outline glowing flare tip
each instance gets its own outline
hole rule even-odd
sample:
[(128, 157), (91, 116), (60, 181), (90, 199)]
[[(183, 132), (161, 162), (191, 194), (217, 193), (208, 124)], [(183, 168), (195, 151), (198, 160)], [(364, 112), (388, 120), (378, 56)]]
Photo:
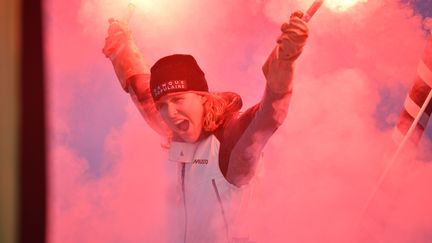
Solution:
[(345, 11), (359, 3), (364, 3), (368, 1), (369, 0), (327, 0), (325, 3), (326, 7), (334, 11)]

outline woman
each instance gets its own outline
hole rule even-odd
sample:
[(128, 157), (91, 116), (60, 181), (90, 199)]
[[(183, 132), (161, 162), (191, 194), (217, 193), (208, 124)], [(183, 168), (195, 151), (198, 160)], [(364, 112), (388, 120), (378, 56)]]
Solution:
[(204, 73), (192, 56), (178, 54), (165, 57), (157, 61), (150, 70), (136, 46), (125, 23), (111, 19), (104, 50), (105, 55), (111, 60), (117, 75), (124, 90), (129, 93), (148, 124), (168, 141), (167, 148), (171, 165), (178, 168), (178, 186), (181, 196), (178, 204), (177, 229), (181, 229), (177, 238), (178, 242), (250, 242), (245, 224), (251, 185), (264, 145), (285, 119), (292, 91), (293, 63), (301, 53), (308, 35), (308, 25), (301, 19), (302, 13), (297, 11), (290, 17), (290, 22), (282, 25), (282, 33), (278, 40), (278, 44), (262, 67), (267, 81), (263, 98), (259, 103), (243, 112), (239, 112), (242, 105), (240, 97), (233, 93), (210, 93)]

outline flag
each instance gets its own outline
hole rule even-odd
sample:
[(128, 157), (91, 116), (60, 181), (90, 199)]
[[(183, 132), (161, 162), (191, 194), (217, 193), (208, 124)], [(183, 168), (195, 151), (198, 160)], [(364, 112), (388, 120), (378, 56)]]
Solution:
[(427, 42), (426, 47), (417, 68), (417, 75), (405, 100), (404, 104), (404, 108), (400, 115), (400, 116), (393, 133), (393, 139), (397, 144), (401, 143), (416, 118), (419, 114), (422, 107), (426, 105), (426, 109), (422, 113), (418, 122), (413, 129), (414, 129), (412, 133), (408, 139), (412, 144), (417, 145), (420, 140), (430, 118), (432, 110), (432, 103), (430, 100), (428, 104), (424, 104), (431, 91), (432, 85), (432, 35)]

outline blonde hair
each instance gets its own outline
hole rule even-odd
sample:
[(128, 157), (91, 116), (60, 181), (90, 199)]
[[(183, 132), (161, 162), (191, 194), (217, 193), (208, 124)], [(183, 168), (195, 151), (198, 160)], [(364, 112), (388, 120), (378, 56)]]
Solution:
[(211, 132), (215, 131), (225, 120), (231, 114), (238, 111), (241, 106), (241, 101), (240, 97), (236, 94), (228, 92), (224, 93), (209, 93), (205, 94), (206, 100), (203, 105), (204, 109), (203, 122), (203, 127), (204, 131)]

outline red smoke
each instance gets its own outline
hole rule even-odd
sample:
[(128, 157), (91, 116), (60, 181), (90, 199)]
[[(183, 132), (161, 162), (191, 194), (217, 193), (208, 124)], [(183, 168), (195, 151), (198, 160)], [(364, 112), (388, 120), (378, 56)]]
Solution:
[[(370, 0), (339, 14), (322, 7), (310, 22), (310, 37), (303, 54), (297, 62), (293, 97), (286, 121), (271, 139), (264, 152), (264, 161), (257, 186), (255, 215), (251, 215), (253, 234), (259, 242), (349, 242), (364, 238), (364, 233), (376, 229), (375, 223), (384, 221), (386, 226), (373, 237), (384, 242), (429, 242), (431, 238), (432, 215), (430, 190), (432, 167), (424, 161), (401, 162), (389, 178), (391, 187), (385, 187), (378, 199), (385, 212), (379, 206), (374, 217), (367, 216), (365, 228), (357, 231), (355, 226), (364, 202), (394, 149), (390, 138), (391, 128), (400, 112), (407, 89), (416, 73), (416, 67), (425, 42), (421, 18), (414, 15), (410, 7), (393, 0)], [(158, 137), (145, 123), (118, 83), (111, 65), (101, 52), (109, 17), (122, 15), (128, 3), (105, 0), (70, 1), (61, 7), (54, 1), (46, 1), (46, 48), (48, 57), (50, 138), (50, 213), (49, 234), (51, 243), (84, 242), (160, 242), (170, 236), (165, 230), (164, 185), (171, 178), (165, 175), (162, 163), (163, 156)], [(281, 24), (293, 10), (304, 9), (313, 1), (252, 0), (228, 1), (204, 0), (188, 0), (176, 5), (160, 5), (157, 12), (138, 7), (130, 22), (136, 41), (150, 64), (160, 57), (174, 53), (189, 53), (195, 56), (206, 74), (211, 91), (237, 91), (243, 98), (246, 109), (260, 100), (265, 82), (260, 68), (274, 46)], [(100, 143), (102, 149), (90, 153), (83, 152), (91, 141)]]

